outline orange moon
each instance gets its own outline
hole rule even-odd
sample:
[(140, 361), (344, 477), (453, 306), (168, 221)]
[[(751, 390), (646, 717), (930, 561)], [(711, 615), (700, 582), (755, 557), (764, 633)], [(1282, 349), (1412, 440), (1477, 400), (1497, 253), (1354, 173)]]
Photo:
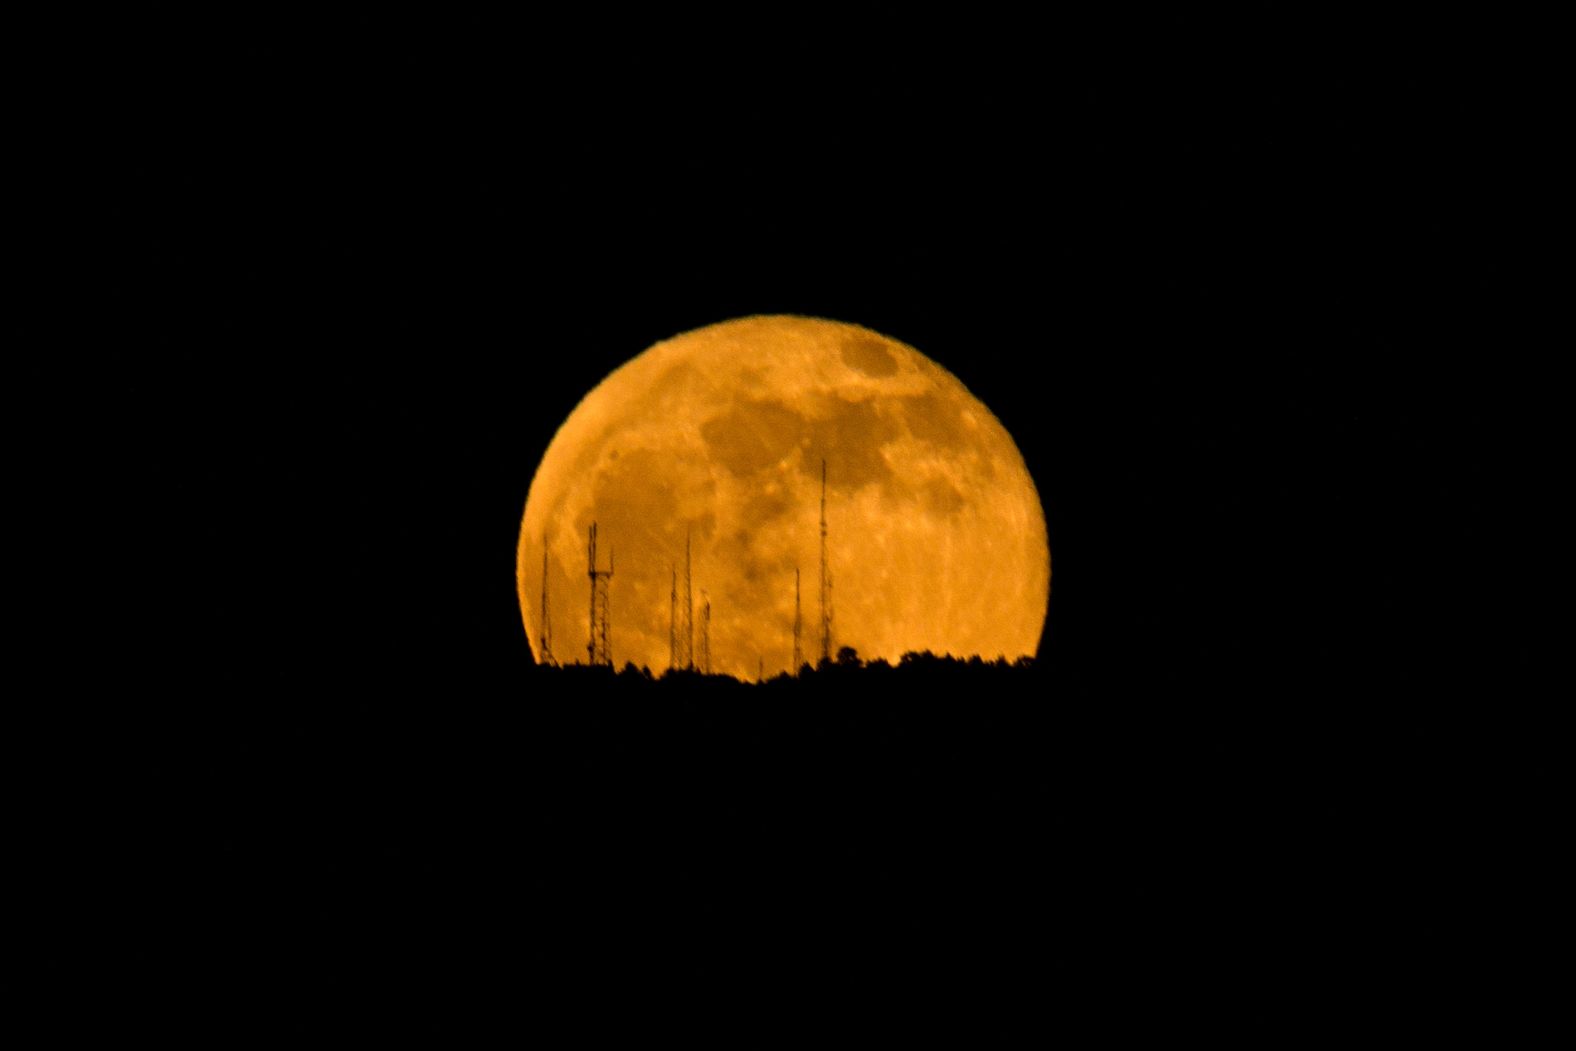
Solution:
[(907, 651), (1009, 659), (1036, 653), (1046, 614), (1051, 572), (1046, 525), (1038, 494), (1015, 443), (997, 418), (951, 374), (910, 346), (853, 324), (796, 316), (753, 316), (701, 328), (658, 343), (614, 371), (581, 401), (552, 439), (529, 488), (518, 548), (517, 586), (532, 652), (541, 660), (543, 551), (545, 545), (553, 654), (560, 663), (586, 662), (589, 617), (587, 529), (597, 523), (599, 568), (606, 569), (610, 547), (616, 560), (609, 593), (612, 661), (663, 670), (669, 665), (670, 570), (676, 566), (682, 603), (686, 532), (690, 535), (697, 654), (703, 590), (711, 601), (711, 670), (747, 680), (788, 670), (792, 663), (796, 566), (801, 574), (804, 660), (820, 658), (820, 508), (822, 459), (827, 463), (828, 550), (833, 589), (833, 650), (852, 645), (862, 659), (896, 660)]

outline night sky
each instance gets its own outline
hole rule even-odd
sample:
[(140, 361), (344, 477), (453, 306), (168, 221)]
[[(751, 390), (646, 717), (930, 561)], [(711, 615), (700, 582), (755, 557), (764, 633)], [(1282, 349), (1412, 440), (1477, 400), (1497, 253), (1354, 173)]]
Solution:
[[(212, 735), (252, 732), (213, 714), (243, 703), (251, 719), (284, 697), (306, 738), (315, 699), (346, 709), (510, 694), (530, 663), (513, 582), (517, 529), (534, 468), (560, 422), (605, 374), (661, 338), (747, 313), (798, 313), (858, 323), (912, 345), (947, 368), (995, 413), (1017, 442), (1045, 505), (1054, 574), (1040, 662), (1110, 712), (1159, 711), (1230, 696), (1235, 712), (1272, 712), (1287, 694), (1336, 723), (1333, 740), (1384, 734), (1452, 779), (1413, 778), (1385, 812), (1495, 826), (1484, 787), (1543, 783), (1512, 732), (1483, 736), (1488, 717), (1536, 710), (1526, 688), (1534, 616), (1510, 595), (1539, 573), (1517, 524), (1542, 418), (1518, 409), (1530, 375), (1500, 306), (1505, 258), (1486, 246), (1506, 222), (1483, 172), (1508, 133), (1467, 79), (1284, 68), (1272, 52), (1227, 67), (1167, 45), (1180, 24), (1110, 27), (922, 24), (909, 12), (851, 22), (757, 17), (726, 47), (650, 22), (344, 20), (332, 25), (208, 27), (152, 15), (163, 36), (124, 91), (105, 92), (94, 263), (103, 290), (85, 305), (107, 336), (61, 360), (96, 396), (80, 484), (40, 468), (45, 484), (93, 494), (79, 524), (96, 584), (55, 598), (59, 613), (97, 622), (56, 673), (107, 684), (70, 717), (125, 729), (164, 759), (222, 765)], [(175, 821), (166, 839), (128, 841), (131, 858), (197, 857)], [(147, 722), (120, 701), (137, 693), (179, 706)], [(1218, 754), (1265, 747), (1238, 718)], [(1137, 40), (1170, 60), (1139, 60)]]
[[(1462, 506), (1493, 499), (1485, 433), (1503, 395), (1476, 372), (1470, 348), (1489, 320), (1473, 285), (1492, 278), (1454, 265), (1471, 232), (1432, 169), (1448, 131), (1482, 115), (1425, 87), (1199, 81), (1179, 90), (1117, 76), (1063, 77), (1023, 62), (973, 63), (918, 78), (924, 52), (897, 46), (862, 64), (814, 49), (811, 69), (787, 45), (760, 69), (634, 60), (621, 91), (524, 62), (493, 40), (473, 62), (464, 56), (471, 30), (453, 28), (428, 49), (398, 36), (284, 51), (234, 40), (185, 76), (149, 71), (165, 88), (140, 114), (150, 127), (117, 162), (109, 308), (119, 333), (103, 364), (124, 428), (104, 454), (139, 551), (124, 592), (153, 589), (220, 664), (239, 651), (371, 660), (504, 661), (524, 644), (511, 583), (514, 536), (533, 469), (557, 425), (600, 377), (656, 340), (731, 316), (784, 311), (854, 321), (912, 344), (951, 370), (1000, 417), (1021, 448), (1045, 502), (1055, 573), (1045, 651), (1119, 666), (1135, 650), (1198, 669), (1295, 660), (1328, 669), (1450, 649), (1435, 633), (1465, 630), (1463, 597), (1496, 568), (1454, 573), (1473, 544)], [(755, 92), (716, 90), (744, 75)]]

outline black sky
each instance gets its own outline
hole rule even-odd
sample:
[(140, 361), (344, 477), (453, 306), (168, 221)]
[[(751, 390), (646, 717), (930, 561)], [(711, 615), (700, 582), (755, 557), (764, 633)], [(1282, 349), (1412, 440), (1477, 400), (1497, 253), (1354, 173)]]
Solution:
[(604, 374), (658, 338), (754, 311), (802, 313), (858, 322), (913, 344), (949, 368), (1000, 416), (1021, 447), (1047, 508), (1055, 574), (1046, 652), (1111, 666), (1135, 648), (1193, 668), (1241, 668), (1241, 661), (1394, 668), (1398, 652), (1424, 664), (1452, 633), (1495, 629), (1445, 614), (1486, 579), (1453, 571), (1473, 544), (1461, 507), (1495, 499), (1486, 434), (1506, 392), (1479, 380), (1493, 260), (1471, 252), (1483, 216), (1461, 204), (1464, 142), (1489, 116), (1459, 85), (1352, 75), (1071, 67), (1038, 37), (987, 50), (939, 31), (863, 24), (840, 34), (751, 35), (738, 54), (642, 48), (638, 33), (610, 50), (570, 28), (520, 27), (496, 39), (477, 26), (386, 27), (373, 21), (334, 26), (281, 44), (231, 34), (184, 64), (144, 71), (160, 90), (119, 105), (132, 134), (113, 161), (109, 315), (119, 333), (103, 364), (122, 431), (105, 456), (143, 558), (134, 587), (168, 596), (168, 614), (222, 663), (235, 651), (505, 663), (523, 644), (511, 582), (514, 532), (533, 468), (559, 422)]
[[(1515, 135), (1467, 62), (1428, 76), (1395, 60), (1289, 62), (1279, 29), (1179, 19), (1008, 24), (985, 16), (761, 11), (690, 27), (659, 13), (523, 14), (507, 22), (439, 13), (211, 25), (157, 8), (136, 14), (128, 77), (101, 89), (81, 137), (92, 147), (88, 293), (71, 314), (104, 335), (22, 364), (24, 379), (59, 374), (70, 410), (35, 402), (23, 478), (43, 485), (41, 531), (60, 555), (32, 566), (49, 585), (32, 633), (54, 636), (50, 747), (36, 750), (31, 785), (50, 901), (77, 924), (49, 950), (58, 973), (224, 975), (246, 960), (252, 989), (305, 972), (332, 1002), (361, 970), (372, 990), (449, 983), (458, 999), (514, 996), (515, 966), (578, 979), (533, 938), (594, 958), (580, 920), (619, 901), (635, 917), (710, 907), (715, 871), (777, 904), (820, 877), (844, 931), (882, 902), (928, 921), (959, 887), (950, 941), (909, 933), (962, 970), (994, 951), (1027, 983), (1070, 922), (1111, 966), (1128, 954), (1182, 987), (1207, 945), (1222, 974), (1264, 973), (1309, 945), (1270, 920), (1377, 931), (1401, 901), (1442, 946), (1463, 929), (1434, 925), (1523, 846), (1550, 777), (1527, 729), (1548, 701), (1529, 688), (1540, 519), (1523, 510), (1551, 416), (1527, 406), (1542, 381), (1504, 294), (1516, 179), (1501, 178)], [(514, 580), (516, 532), (533, 470), (560, 422), (606, 373), (657, 340), (729, 317), (774, 311), (854, 321), (913, 345), (955, 373), (1016, 438), (1045, 505), (1054, 568), (1037, 704), (947, 706), (869, 724), (880, 762), (844, 747), (840, 710), (798, 726), (753, 794), (716, 792), (702, 773), (751, 774), (725, 719), (691, 735), (696, 708), (563, 711), (530, 703)], [(1342, 934), (1303, 954), (1307, 986), (1384, 958)], [(792, 967), (858, 962), (839, 942), (807, 939)], [(647, 730), (696, 760), (677, 772), (645, 748)], [(1056, 957), (1057, 974), (1099, 975), (1087, 959)], [(762, 877), (733, 851), (753, 832)], [(66, 588), (56, 565), (86, 567), (88, 580)]]

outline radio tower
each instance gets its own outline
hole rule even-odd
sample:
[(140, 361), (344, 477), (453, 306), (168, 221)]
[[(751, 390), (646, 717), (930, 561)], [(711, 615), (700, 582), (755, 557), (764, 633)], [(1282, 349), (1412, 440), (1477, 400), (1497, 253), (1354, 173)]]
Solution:
[(676, 567), (670, 564), (671, 583), (670, 588), (670, 654), (669, 671), (677, 667), (677, 604)]
[(609, 568), (605, 571), (597, 569), (597, 527), (594, 521), (589, 530), (588, 559), (588, 574), (590, 581), (590, 611), (588, 649), (589, 664), (612, 667), (610, 643), (610, 617), (609, 584), (614, 571), (613, 551), (610, 547)]
[(541, 619), (540, 656), (542, 665), (551, 665), (555, 663), (552, 650), (552, 639), (548, 585), (548, 554), (545, 535), (544, 538), (543, 562), (541, 592)]
[(832, 581), (828, 555), (828, 530), (826, 514), (826, 462), (823, 458), (820, 517), (820, 549), (821, 575), (820, 582), (821, 626), (821, 658), (823, 662), (830, 661), (832, 654), (833, 610), (832, 601)]
[(685, 587), (682, 597), (677, 594), (676, 585), (672, 596), (677, 613), (672, 631), (673, 639), (673, 668), (693, 670), (695, 666), (694, 654), (693, 603), (691, 568), (691, 544), (688, 530), (686, 534)]
[(709, 630), (711, 618), (711, 606), (707, 592), (703, 588), (702, 595), (701, 623), (699, 656), (697, 662), (700, 672), (705, 675), (711, 675), (709, 636)]
[(795, 614), (793, 626), (793, 641), (791, 674), (798, 678), (803, 661), (802, 644), (802, 615), (800, 577), (800, 570), (796, 565), (795, 574)]
[(687, 529), (686, 536), (686, 576), (684, 602), (684, 618), (685, 636), (683, 642), (683, 655), (686, 668), (692, 671), (695, 667), (694, 654), (694, 630), (693, 619), (694, 609), (692, 585), (692, 548), (690, 534)]

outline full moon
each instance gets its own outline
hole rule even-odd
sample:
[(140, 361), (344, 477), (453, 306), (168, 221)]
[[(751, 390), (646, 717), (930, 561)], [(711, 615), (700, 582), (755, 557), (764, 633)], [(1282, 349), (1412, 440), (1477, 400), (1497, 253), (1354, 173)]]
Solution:
[(598, 569), (607, 570), (612, 663), (668, 669), (675, 576), (680, 606), (684, 597), (687, 541), (697, 656), (708, 600), (710, 670), (748, 680), (792, 668), (798, 570), (804, 662), (821, 658), (821, 513), (823, 461), (833, 653), (848, 645), (865, 661), (920, 651), (989, 659), (1035, 655), (1046, 616), (1051, 567), (1043, 510), (1023, 458), (1003, 425), (957, 378), (910, 346), (853, 324), (795, 316), (754, 316), (707, 326), (655, 344), (610, 374), (569, 415), (548, 447), (529, 488), (518, 547), (517, 584), (527, 634), (538, 662), (543, 659), (544, 552), (552, 656), (560, 663), (586, 662), (589, 625), (588, 530), (597, 524)]

